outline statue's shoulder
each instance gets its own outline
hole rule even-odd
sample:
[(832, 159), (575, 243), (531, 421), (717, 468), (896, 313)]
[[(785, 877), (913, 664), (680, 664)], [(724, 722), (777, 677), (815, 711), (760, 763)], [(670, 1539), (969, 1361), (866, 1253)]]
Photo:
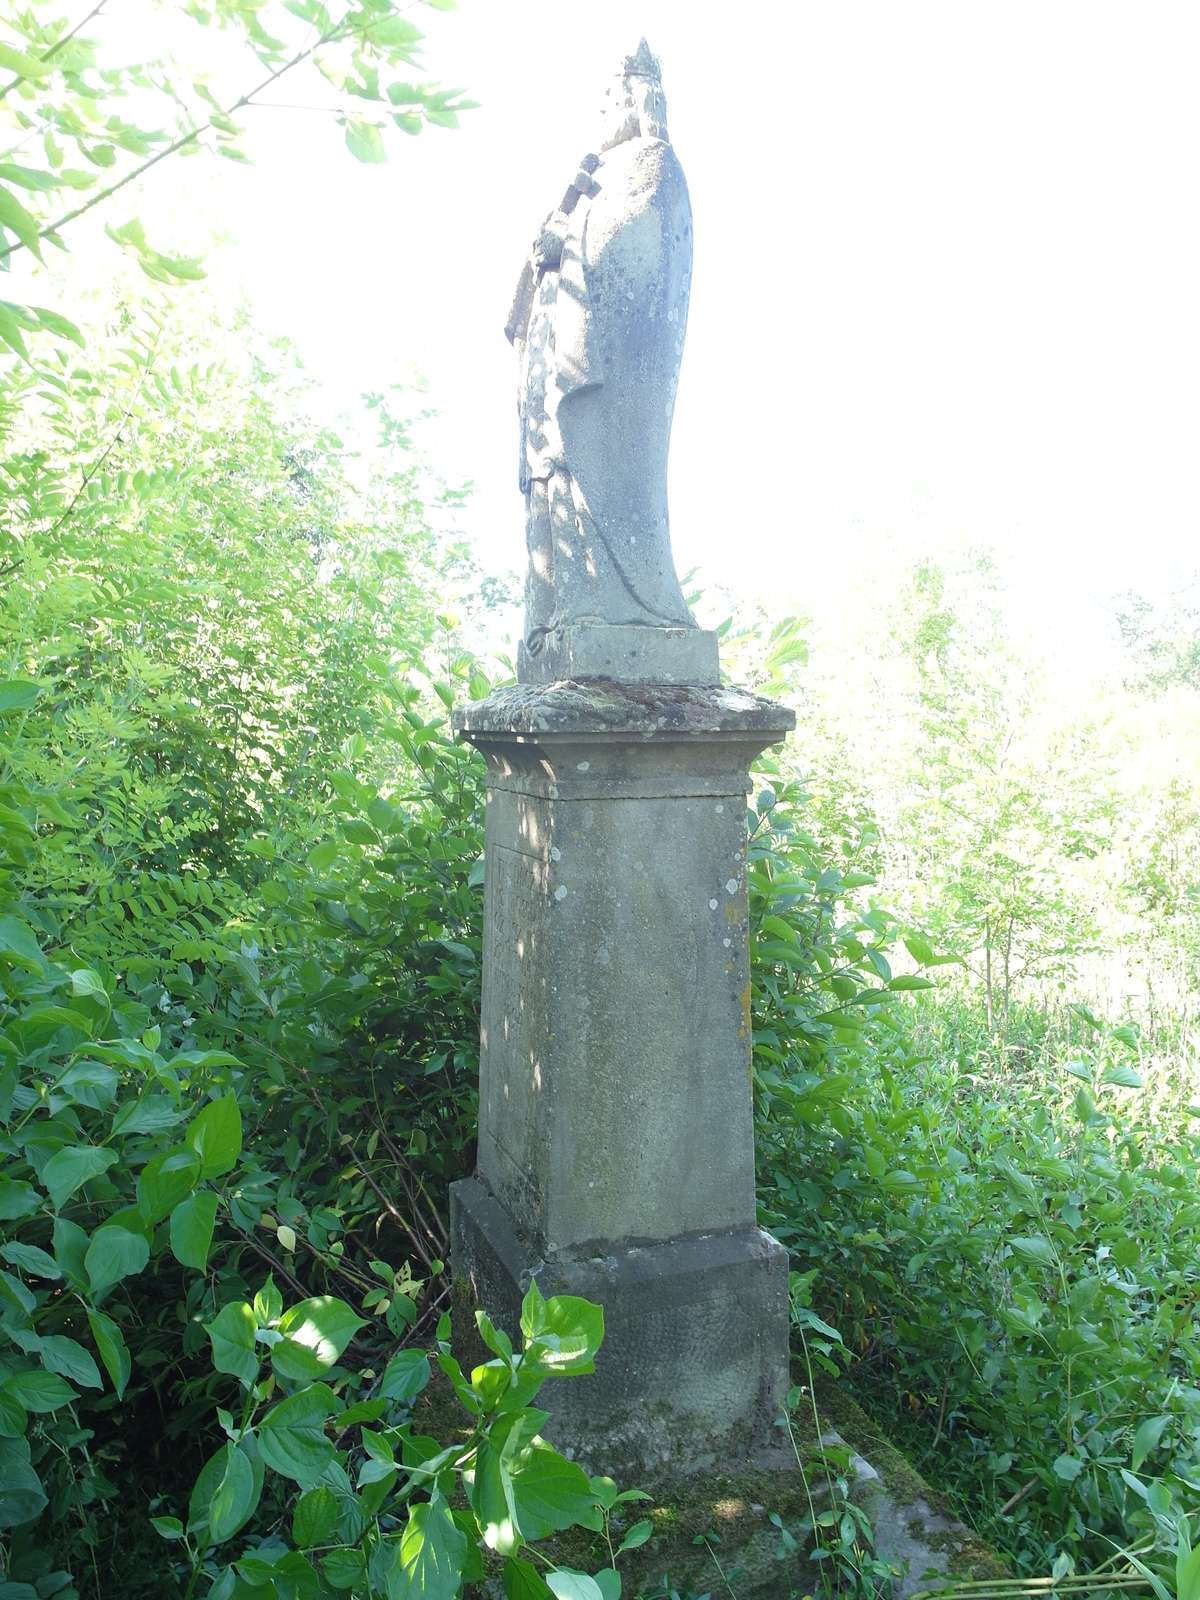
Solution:
[(648, 204), (687, 203), (687, 188), (682, 167), (670, 142), (655, 138), (639, 137), (625, 141), (606, 153), (596, 174), (602, 199), (606, 194), (610, 202), (623, 203), (627, 209), (636, 212)]

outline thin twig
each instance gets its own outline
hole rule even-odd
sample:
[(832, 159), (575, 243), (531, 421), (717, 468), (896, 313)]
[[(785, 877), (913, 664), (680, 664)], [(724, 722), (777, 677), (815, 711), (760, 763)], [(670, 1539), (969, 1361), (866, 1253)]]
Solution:
[[(40, 62), (46, 62), (74, 37), (102, 10), (108, 0), (98, 0), (97, 4), (73, 27), (37, 58)], [(22, 83), (30, 80), (21, 75), (17, 75), (7, 84), (0, 88), (0, 100), (4, 99), (12, 90)]]
[(236, 1228), (237, 1233), (250, 1247), (276, 1271), (303, 1297), (307, 1297), (308, 1291), (302, 1282), (277, 1260), (275, 1256), (255, 1239), (252, 1235), (241, 1228)]
[[(113, 184), (63, 216), (39, 229), (37, 240), (57, 235), (61, 229), (145, 174), (162, 160), (195, 141), (215, 126), (212, 118), (192, 128)], [(228, 118), (245, 107), (260, 93), (335, 37), (338, 31), (337, 26), (294, 55), (259, 84), (217, 115)], [(18, 239), (0, 250), (0, 261), (18, 251), (28, 247)]]
[(430, 1302), (417, 1318), (405, 1335), (405, 1343), (411, 1342), (425, 1323), (432, 1318), (438, 1308), (450, 1295), (451, 1291), (450, 1286), (446, 1284)]
[(949, 1383), (949, 1374), (947, 1374), (942, 1390), (935, 1433), (931, 1445), (931, 1451), (936, 1448), (941, 1436), (946, 1414)]
[(78, 489), (65, 509), (47, 532), (46, 538), (53, 536), (71, 516), (90, 483), (97, 474), (121, 439), (142, 391), (157, 354), (162, 332), (161, 326), (155, 335), (154, 343), (138, 380), (137, 386), (111, 439), (96, 461), (86, 470)]

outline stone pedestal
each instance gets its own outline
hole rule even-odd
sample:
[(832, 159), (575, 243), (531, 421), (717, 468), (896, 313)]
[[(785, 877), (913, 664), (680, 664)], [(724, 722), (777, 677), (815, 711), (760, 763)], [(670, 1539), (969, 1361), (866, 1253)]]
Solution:
[(482, 1305), (514, 1334), (523, 1290), (535, 1275), (542, 1291), (584, 1294), (605, 1307), (606, 1335), (594, 1376), (550, 1387), (548, 1437), (600, 1468), (697, 1468), (721, 1459), (749, 1460), (770, 1450), (787, 1380), (786, 1252), (755, 1224), (751, 1094), (745, 804), (751, 759), (793, 726), (792, 712), (728, 688), (606, 682), (518, 686), (456, 712), (455, 728), (487, 758), (488, 790), (479, 1157), (476, 1177), (454, 1187), (452, 1227), (459, 1337), (470, 1303)]

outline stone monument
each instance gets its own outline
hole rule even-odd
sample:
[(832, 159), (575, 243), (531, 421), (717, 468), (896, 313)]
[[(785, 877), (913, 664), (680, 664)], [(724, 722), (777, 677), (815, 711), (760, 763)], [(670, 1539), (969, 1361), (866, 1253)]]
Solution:
[(531, 248), (506, 331), (519, 356), (520, 483), (525, 499), (529, 570), (517, 685), (455, 712), (455, 728), (488, 763), (479, 1149), (476, 1176), (453, 1187), (451, 1220), (458, 1338), (469, 1337), (473, 1304), (515, 1333), (521, 1297), (533, 1277), (544, 1294), (579, 1293), (603, 1305), (607, 1331), (594, 1375), (554, 1387), (546, 1435), (596, 1468), (675, 1472), (768, 1455), (787, 1383), (787, 1258), (782, 1246), (756, 1226), (752, 1130), (745, 804), (751, 760), (794, 726), (790, 710), (720, 684), (716, 635), (696, 627), (680, 588), (670, 548), (666, 482), (669, 436), (687, 316), (692, 254), (691, 212), (683, 172), (669, 140), (659, 66), (642, 41), (611, 91), (600, 153), (587, 155)]

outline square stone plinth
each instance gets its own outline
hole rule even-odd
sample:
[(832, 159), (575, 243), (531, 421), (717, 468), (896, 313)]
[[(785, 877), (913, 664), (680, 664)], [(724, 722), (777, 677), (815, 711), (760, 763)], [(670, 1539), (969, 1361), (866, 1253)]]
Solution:
[(545, 1436), (594, 1472), (696, 1472), (733, 1463), (770, 1465), (787, 1461), (786, 1440), (775, 1424), (786, 1397), (788, 1335), (787, 1254), (771, 1236), (754, 1226), (642, 1245), (627, 1243), (597, 1252), (541, 1255), (520, 1237), (511, 1217), (478, 1180), (468, 1178), (451, 1189), (455, 1348), (466, 1365), (489, 1358), (476, 1341), (473, 1310), (481, 1307), (520, 1345), (519, 1306), (533, 1278), (544, 1295), (578, 1294), (604, 1307), (605, 1335), (593, 1375), (547, 1382), (536, 1403), (550, 1413)]

